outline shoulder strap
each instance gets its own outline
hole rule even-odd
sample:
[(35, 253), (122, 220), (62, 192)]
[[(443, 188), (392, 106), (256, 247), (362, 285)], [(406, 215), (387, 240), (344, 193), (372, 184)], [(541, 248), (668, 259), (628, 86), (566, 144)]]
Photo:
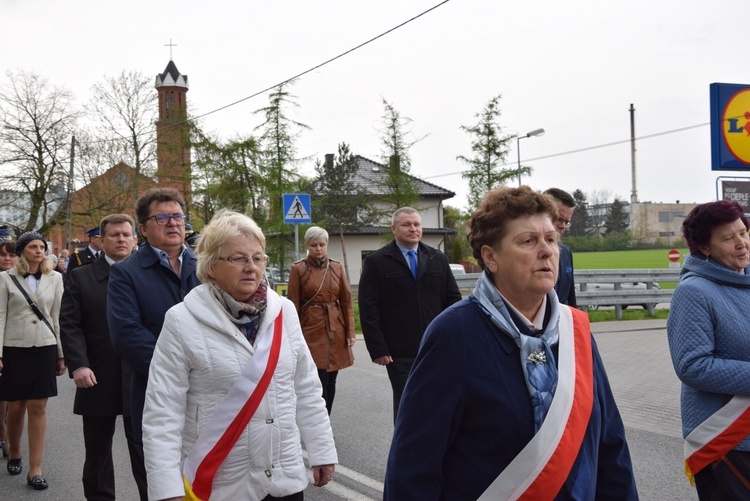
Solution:
[(21, 292), (27, 301), (32, 310), (37, 316), (38, 318), (46, 324), (54, 334), (54, 330), (44, 315), (33, 301), (18, 280), (15, 275), (9, 274), (10, 277)]
[(326, 268), (325, 270), (319, 286), (314, 295), (306, 302), (300, 308), (300, 310), (304, 309), (307, 305), (309, 305), (312, 300), (315, 299), (321, 290), (323, 286), (330, 267), (330, 260), (328, 260), (326, 264)]

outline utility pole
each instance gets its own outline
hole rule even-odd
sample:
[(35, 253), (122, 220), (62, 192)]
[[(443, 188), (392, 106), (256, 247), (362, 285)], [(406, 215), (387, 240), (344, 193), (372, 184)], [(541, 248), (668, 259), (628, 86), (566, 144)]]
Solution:
[(75, 144), (75, 138), (73, 134), (71, 141), (70, 166), (69, 172), (69, 176), (67, 190), (67, 217), (65, 239), (65, 248), (68, 248), (70, 244), (71, 232), (71, 224), (72, 210), (73, 194), (74, 182), (73, 184), (74, 170)]
[(629, 109), (630, 113), (631, 139), (631, 177), (632, 181), (631, 194), (631, 204), (636, 204), (638, 201), (636, 182), (636, 157), (635, 134), (635, 126), (634, 117), (635, 109), (632, 102)]

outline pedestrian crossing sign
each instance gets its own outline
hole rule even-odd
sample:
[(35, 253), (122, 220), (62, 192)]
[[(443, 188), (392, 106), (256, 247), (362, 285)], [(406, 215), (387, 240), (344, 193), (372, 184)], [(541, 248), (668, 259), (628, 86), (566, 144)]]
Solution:
[(284, 223), (290, 223), (294, 224), (303, 223), (311, 223), (311, 203), (309, 194), (283, 194)]

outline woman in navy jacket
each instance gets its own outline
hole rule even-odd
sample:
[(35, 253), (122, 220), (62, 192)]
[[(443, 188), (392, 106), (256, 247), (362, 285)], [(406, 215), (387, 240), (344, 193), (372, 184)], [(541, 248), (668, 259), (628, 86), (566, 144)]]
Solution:
[(468, 238), (474, 254), (484, 271), (470, 297), (450, 307), (433, 321), (427, 331), (404, 392), (396, 424), (386, 474), (384, 500), (438, 500), (515, 499), (523, 495), (536, 499), (638, 499), (623, 425), (584, 313), (559, 304), (554, 288), (559, 260), (558, 237), (552, 222), (558, 217), (552, 198), (525, 187), (491, 190), (470, 221)]

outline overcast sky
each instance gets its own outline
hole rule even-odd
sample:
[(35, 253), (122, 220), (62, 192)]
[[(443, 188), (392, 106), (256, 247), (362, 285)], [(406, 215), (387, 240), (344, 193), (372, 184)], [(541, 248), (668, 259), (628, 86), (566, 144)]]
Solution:
[[(411, 149), (412, 173), (458, 194), (446, 204), (464, 208), (467, 188), (456, 155), (470, 155), (470, 137), (458, 127), (475, 123), (475, 116), (493, 95), (502, 94), (500, 121), (506, 133), (525, 133), (542, 127), (546, 135), (520, 140), (522, 162), (534, 168), (532, 176), (523, 180), (535, 188), (607, 190), (624, 200), (630, 200), (631, 172), (629, 105), (636, 107), (636, 137), (647, 136), (709, 123), (709, 84), (715, 82), (750, 84), (746, 42), (750, 33), (750, 0), (648, 0), (612, 1), (453, 0), (374, 42), (302, 77), (291, 89), (300, 105), (293, 118), (312, 127), (299, 138), (299, 155), (321, 158), (345, 140), (354, 152), (377, 161), (381, 152), (378, 135), (385, 97), (405, 117), (411, 118), (414, 137), (427, 136)], [(202, 0), (106, 2), (98, 0), (0, 0), (0, 69), (35, 71), (51, 83), (71, 90), (81, 104), (88, 99), (93, 84), (127, 69), (154, 76), (164, 70), (171, 56), (167, 44), (172, 38), (174, 63), (189, 79), (188, 101), (194, 114), (203, 114), (253, 94), (323, 62), (439, 4), (440, 0), (256, 1)], [(710, 127), (705, 125), (638, 141), (636, 155), (638, 200), (658, 202), (705, 202), (715, 199), (717, 173), (710, 170)], [(261, 120), (251, 112), (268, 104), (267, 93), (205, 117), (204, 127), (225, 137), (251, 133)], [(304, 174), (313, 175), (312, 161), (302, 167)], [(516, 163), (515, 144), (508, 161)], [(596, 148), (617, 141), (620, 145)]]

